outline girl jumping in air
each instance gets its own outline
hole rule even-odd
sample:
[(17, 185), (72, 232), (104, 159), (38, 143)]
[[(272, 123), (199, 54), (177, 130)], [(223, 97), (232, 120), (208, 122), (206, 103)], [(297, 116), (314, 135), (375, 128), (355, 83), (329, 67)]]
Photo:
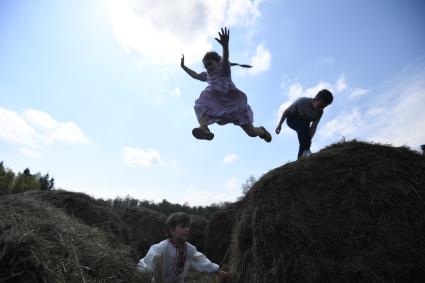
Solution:
[(184, 54), (181, 59), (181, 66), (192, 78), (208, 82), (208, 87), (202, 92), (200, 96), (195, 102), (194, 108), (200, 126), (192, 130), (193, 136), (198, 139), (211, 140), (214, 138), (214, 134), (209, 130), (208, 125), (216, 123), (220, 125), (224, 125), (230, 123), (240, 126), (249, 136), (254, 137), (258, 136), (268, 142), (272, 140), (270, 133), (263, 127), (253, 127), (253, 112), (247, 102), (247, 96), (234, 85), (231, 78), (231, 65), (238, 65), (229, 62), (229, 30), (223, 27), (219, 33), (219, 38), (214, 38), (223, 46), (223, 54), (222, 58), (217, 52), (207, 52), (203, 59), (203, 63), (206, 69), (206, 72), (197, 73), (184, 65)]

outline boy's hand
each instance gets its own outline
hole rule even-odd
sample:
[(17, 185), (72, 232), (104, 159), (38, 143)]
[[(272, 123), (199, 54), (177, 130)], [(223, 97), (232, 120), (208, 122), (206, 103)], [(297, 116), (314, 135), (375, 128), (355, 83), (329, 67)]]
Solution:
[(218, 271), (218, 275), (221, 279), (225, 279), (230, 277), (230, 273), (222, 270), (221, 269)]
[(221, 28), (221, 34), (219, 31), (219, 39), (217, 38), (215, 38), (216, 41), (220, 43), (223, 47), (227, 47), (229, 43), (230, 32), (225, 26), (223, 30), (223, 28)]
[(279, 134), (281, 131), (281, 125), (278, 125), (276, 129), (276, 134)]
[(184, 54), (182, 54), (181, 63), (181, 67), (185, 66), (184, 65)]

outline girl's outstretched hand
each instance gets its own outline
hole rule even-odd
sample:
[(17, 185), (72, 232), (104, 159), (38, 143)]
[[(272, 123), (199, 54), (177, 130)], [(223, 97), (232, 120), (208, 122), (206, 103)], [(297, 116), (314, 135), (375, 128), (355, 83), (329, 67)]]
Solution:
[(181, 63), (181, 67), (185, 66), (184, 65), (184, 54), (182, 54)]
[(225, 26), (223, 30), (223, 28), (221, 28), (221, 32), (217, 33), (219, 34), (219, 38), (215, 38), (216, 41), (220, 43), (223, 47), (227, 47), (229, 43), (230, 33), (230, 32)]

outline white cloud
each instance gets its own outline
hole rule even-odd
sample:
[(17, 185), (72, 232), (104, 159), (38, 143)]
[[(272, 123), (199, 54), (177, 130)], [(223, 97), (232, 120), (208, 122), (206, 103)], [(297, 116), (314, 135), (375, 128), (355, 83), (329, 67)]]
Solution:
[(353, 90), (352, 91), (350, 95), (350, 98), (353, 98), (362, 96), (366, 95), (369, 91), (369, 90), (361, 88), (356, 88)]
[(88, 142), (87, 137), (83, 133), (81, 129), (73, 122), (58, 122), (53, 119), (48, 113), (42, 111), (30, 109), (26, 111), (23, 115), (28, 122), (38, 131), (40, 136), (44, 142), (49, 144), (53, 143), (57, 141), (67, 143), (83, 143)]
[(334, 88), (336, 92), (340, 92), (344, 91), (347, 87), (347, 83), (345, 77), (345, 75), (341, 75), (336, 84)]
[(133, 167), (140, 167), (144, 168), (156, 166), (162, 163), (161, 157), (159, 151), (153, 149), (149, 149), (145, 150), (140, 148), (128, 147), (124, 147), (123, 152), (123, 159), (126, 164)]
[(425, 112), (423, 108), (425, 104), (425, 63), (423, 62), (417, 66), (410, 66), (406, 68), (393, 79), (384, 82), (385, 88), (379, 93), (374, 93), (372, 97), (358, 97), (366, 100), (367, 108), (356, 107), (352, 110), (348, 112), (343, 112), (325, 124), (324, 128), (320, 129), (320, 135), (322, 144), (338, 140), (343, 136), (349, 139), (356, 138), (375, 142), (388, 143), (398, 146), (403, 145), (408, 145), (414, 148), (425, 142)]
[(0, 138), (10, 143), (23, 145), (27, 147), (36, 147), (42, 144), (51, 144), (56, 142), (71, 143), (84, 143), (88, 142), (88, 138), (84, 134), (77, 124), (71, 121), (69, 122), (59, 122), (57, 121), (47, 113), (42, 111), (31, 109), (24, 111), (22, 114), (0, 107)]
[(370, 116), (375, 116), (381, 113), (386, 110), (382, 107), (372, 107), (374, 108), (369, 108), (366, 112), (367, 115)]
[(19, 144), (33, 147), (37, 145), (37, 141), (38, 135), (34, 128), (30, 126), (24, 118), (19, 114), (13, 111), (0, 107), (0, 139), (13, 144)]
[(362, 114), (358, 108), (354, 108), (350, 113), (344, 113), (340, 115), (332, 120), (326, 123), (324, 127), (320, 131), (320, 136), (324, 138), (328, 138), (332, 137), (337, 136), (337, 140), (338, 139), (352, 135), (362, 128), (364, 124), (364, 120)]
[(179, 97), (181, 96), (181, 92), (179, 88), (177, 87), (176, 87), (172, 90), (171, 94), (174, 96)]
[(239, 179), (234, 177), (234, 178), (229, 179), (226, 183), (226, 188), (230, 190), (236, 190), (240, 188), (241, 186)]
[(238, 158), (239, 157), (235, 154), (228, 154), (230, 155), (226, 155), (223, 160), (224, 165), (225, 164), (229, 164), (235, 162)]
[(114, 34), (117, 40), (125, 49), (138, 52), (146, 59), (154, 63), (178, 64), (182, 51), (185, 55), (185, 58), (188, 64), (199, 58), (212, 47), (212, 37), (217, 35), (218, 27), (225, 26), (240, 26), (247, 27), (252, 26), (261, 15), (259, 8), (261, 1), (255, 0), (192, 0), (178, 1), (156, 0), (109, 0), (108, 6)]
[(250, 64), (254, 67), (248, 71), (251, 75), (253, 75), (264, 72), (270, 69), (271, 61), (271, 55), (270, 53), (264, 45), (264, 43), (260, 43), (257, 47), (256, 49), (256, 53), (252, 58), (251, 56)]

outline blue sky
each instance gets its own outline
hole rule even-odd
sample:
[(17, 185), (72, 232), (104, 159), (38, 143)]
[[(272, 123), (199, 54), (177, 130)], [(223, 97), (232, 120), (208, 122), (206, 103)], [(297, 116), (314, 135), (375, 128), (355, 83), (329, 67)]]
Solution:
[(343, 138), (407, 145), (416, 150), (425, 142), (425, 16), (425, 2), (418, 0), (335, 1), (291, 0), (210, 0), (171, 1), (145, 0), (90, 0), (61, 1), (0, 0), (0, 156), (7, 166), (16, 172), (28, 167), (34, 172), (48, 173), (55, 178), (58, 187), (104, 198), (129, 195), (141, 199), (196, 204), (235, 200), (241, 193), (240, 185), (251, 175), (257, 178), (272, 169), (296, 158), (298, 144), (295, 134), (285, 126), (280, 135), (273, 135), (272, 144), (246, 136), (240, 128), (232, 125), (210, 127), (216, 136), (212, 142), (196, 141), (190, 131), (197, 123), (193, 108), (194, 102), (206, 85), (189, 77), (179, 67), (180, 57), (183, 52), (189, 67), (202, 72), (201, 57), (208, 50), (222, 51), (214, 39), (220, 26), (230, 27), (230, 56), (232, 61), (255, 65), (249, 72), (235, 66), (232, 70), (234, 83), (246, 93), (254, 114), (255, 125), (263, 125), (273, 133), (282, 110), (300, 96), (314, 96), (321, 88), (329, 88), (334, 94), (334, 103), (326, 109), (311, 147), (315, 151)]

